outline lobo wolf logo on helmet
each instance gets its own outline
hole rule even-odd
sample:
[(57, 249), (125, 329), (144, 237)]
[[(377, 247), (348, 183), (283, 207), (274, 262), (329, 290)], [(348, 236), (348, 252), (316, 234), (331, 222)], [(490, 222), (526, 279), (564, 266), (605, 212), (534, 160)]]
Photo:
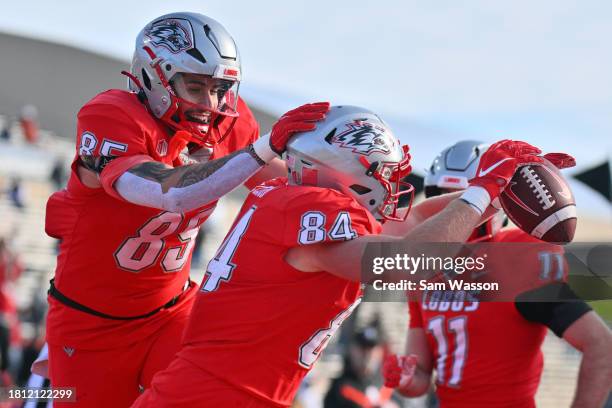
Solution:
[(384, 128), (363, 120), (355, 120), (351, 123), (346, 123), (348, 129), (332, 137), (331, 142), (339, 145), (340, 147), (352, 149), (353, 152), (367, 156), (373, 153), (378, 152), (385, 154), (389, 154), (393, 146), (393, 142), (390, 135), (386, 134)]
[(177, 53), (192, 48), (193, 43), (191, 39), (191, 35), (189, 29), (184, 27), (177, 19), (167, 19), (154, 22), (144, 32), (145, 36), (149, 38), (154, 45), (168, 48), (173, 53)]

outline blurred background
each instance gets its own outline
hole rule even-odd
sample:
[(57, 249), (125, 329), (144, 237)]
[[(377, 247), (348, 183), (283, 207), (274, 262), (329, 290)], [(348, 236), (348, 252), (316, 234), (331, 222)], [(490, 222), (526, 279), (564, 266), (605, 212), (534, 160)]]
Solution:
[[(243, 75), (240, 92), (255, 113), (264, 134), (280, 114), (300, 104), (320, 100), (364, 106), (379, 113), (404, 143), (410, 144), (415, 176), (422, 176), (437, 153), (448, 145), (467, 138), (489, 141), (510, 138), (525, 140), (546, 150), (573, 153), (579, 164), (566, 172), (577, 201), (579, 217), (576, 241), (612, 241), (612, 202), (610, 166), (612, 133), (612, 2), (555, 0), (499, 2), (483, 1), (393, 1), (361, 2), (310, 0), (306, 2), (258, 1), (211, 2), (189, 1), (107, 1), (100, 3), (65, 1), (55, 4), (39, 0), (19, 2), (4, 2), (0, 19), (0, 310), (2, 326), (7, 328), (11, 347), (1, 356), (4, 381), (24, 383), (28, 365), (44, 340), (45, 293), (55, 265), (55, 242), (44, 234), (44, 213), (47, 196), (64, 186), (74, 152), (76, 114), (81, 105), (103, 90), (127, 86), (120, 71), (128, 68), (136, 35), (149, 20), (171, 11), (192, 11), (207, 14), (222, 23), (235, 38), (242, 57)], [(298, 403), (305, 407), (320, 407), (332, 379), (347, 367), (347, 350), (358, 345), (375, 362), (377, 345), (398, 353), (403, 350), (408, 317), (405, 305), (365, 303), (311, 374)], [(545, 342), (545, 369), (538, 395), (538, 406), (568, 406), (573, 393), (580, 355), (551, 335)], [(200, 249), (194, 256), (193, 275), (197, 281), (240, 206), (245, 191), (239, 190), (224, 198), (202, 232)], [(594, 304), (606, 320), (612, 321), (612, 308), (608, 301)], [(397, 402), (409, 406), (424, 406), (425, 400)]]

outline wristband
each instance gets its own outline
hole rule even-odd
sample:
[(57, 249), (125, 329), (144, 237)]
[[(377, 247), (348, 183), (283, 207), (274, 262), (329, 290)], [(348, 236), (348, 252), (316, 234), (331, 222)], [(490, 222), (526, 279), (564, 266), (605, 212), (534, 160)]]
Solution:
[(461, 196), (460, 198), (464, 201), (472, 206), (482, 215), (491, 202), (489, 194), (485, 188), (478, 186), (469, 186)]
[(260, 159), (266, 163), (270, 162), (270, 161), (279, 156), (275, 153), (270, 146), (270, 133), (267, 134), (262, 136), (252, 144), (254, 152)]

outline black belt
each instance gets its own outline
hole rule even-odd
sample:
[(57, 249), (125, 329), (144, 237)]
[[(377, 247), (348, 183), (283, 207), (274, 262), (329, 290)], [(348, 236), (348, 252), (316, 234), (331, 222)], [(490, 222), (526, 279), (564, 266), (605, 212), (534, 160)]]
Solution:
[(54, 284), (54, 279), (50, 279), (50, 287), (48, 291), (49, 295), (65, 305), (72, 308), (98, 317), (115, 320), (132, 320), (146, 318), (151, 316), (163, 309), (170, 308), (176, 304), (183, 293), (189, 289), (191, 283), (189, 279), (186, 282), (181, 293), (175, 296), (165, 304), (145, 314), (136, 316), (125, 317), (113, 316), (97, 311), (79, 303), (67, 297), (56, 288)]

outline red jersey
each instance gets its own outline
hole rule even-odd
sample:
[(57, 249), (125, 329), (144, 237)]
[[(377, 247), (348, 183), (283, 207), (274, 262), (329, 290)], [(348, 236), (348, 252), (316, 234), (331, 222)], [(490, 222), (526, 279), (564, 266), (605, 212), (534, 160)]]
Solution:
[[(520, 408), (535, 407), (535, 394), (539, 383), (543, 365), (541, 346), (547, 332), (547, 326), (527, 321), (518, 311), (514, 302), (479, 302), (476, 294), (463, 291), (425, 291), (420, 302), (410, 302), (410, 328), (423, 328), (426, 334), (429, 347), (433, 354), (436, 373), (437, 394), (442, 408), (454, 407), (473, 407)], [(501, 230), (490, 242), (536, 242), (546, 246), (551, 253), (563, 253), (562, 247), (545, 244), (518, 229)], [(543, 267), (537, 250), (532, 254), (523, 254), (519, 257), (513, 257), (513, 270), (539, 275)]]
[(333, 189), (288, 185), (286, 179), (278, 178), (256, 187), (247, 198), (230, 232), (209, 265), (195, 302), (179, 356), (233, 386), (278, 406), (289, 406), (302, 380), (320, 355), (330, 338), (361, 300), (361, 283), (342, 279), (326, 272), (305, 273), (295, 269), (283, 260), (289, 249), (302, 245), (341, 242), (363, 235), (380, 233), (381, 227), (368, 211), (351, 198)]
[[(46, 234), (61, 240), (55, 276), (55, 287), (67, 297), (85, 306), (108, 315), (124, 317), (143, 315), (163, 305), (180, 293), (189, 275), (191, 254), (199, 227), (214, 210), (215, 202), (196, 210), (181, 214), (140, 206), (127, 202), (114, 190), (113, 183), (127, 170), (140, 162), (157, 161), (172, 166), (173, 160), (167, 155), (170, 139), (164, 126), (151, 115), (134, 93), (118, 90), (111, 90), (100, 94), (83, 106), (78, 115), (77, 155), (116, 156), (100, 173), (101, 188), (89, 188), (82, 184), (76, 173), (76, 158), (66, 189), (53, 194), (47, 202)], [(69, 308), (51, 297), (47, 328), (48, 342), (92, 349), (105, 348), (136, 341), (147, 336), (156, 329), (156, 316), (146, 319), (119, 321), (100, 318)], [(251, 144), (258, 136), (257, 124), (247, 106), (241, 101), (239, 105), (240, 116), (228, 137), (215, 147), (214, 156), (221, 156)], [(220, 132), (224, 132), (232, 120), (223, 120)], [(99, 336), (104, 329), (113, 336)]]

